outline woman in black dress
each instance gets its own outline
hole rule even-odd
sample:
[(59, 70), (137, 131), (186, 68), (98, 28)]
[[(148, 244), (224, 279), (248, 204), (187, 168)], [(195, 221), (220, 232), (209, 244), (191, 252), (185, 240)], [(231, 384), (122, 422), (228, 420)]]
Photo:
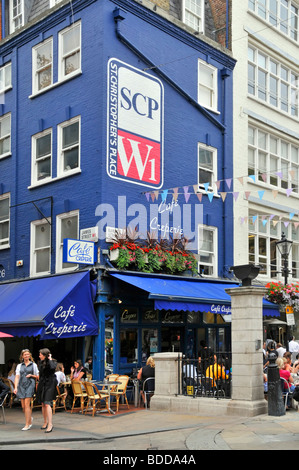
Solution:
[(56, 388), (57, 382), (55, 372), (57, 365), (57, 361), (53, 360), (49, 349), (45, 348), (40, 350), (39, 355), (40, 360), (39, 369), (39, 383), (37, 389), (37, 398), (38, 402), (42, 404), (42, 412), (44, 421), (43, 425), (41, 429), (44, 429), (47, 434), (53, 430), (52, 417), (52, 409), (53, 401), (56, 397), (57, 392)]

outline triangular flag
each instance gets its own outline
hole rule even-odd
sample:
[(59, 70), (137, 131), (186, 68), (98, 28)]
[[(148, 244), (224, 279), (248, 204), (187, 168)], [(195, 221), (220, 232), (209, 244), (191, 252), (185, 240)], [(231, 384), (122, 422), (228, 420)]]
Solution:
[(176, 203), (178, 196), (178, 188), (173, 188), (173, 198)]
[(220, 192), (221, 197), (223, 202), (225, 201), (227, 194), (226, 192)]
[(295, 170), (289, 170), (289, 173), (292, 179), (296, 178), (295, 177), (295, 172), (296, 174)]
[(254, 225), (257, 219), (257, 216), (253, 216), (252, 218), (252, 222)]
[(243, 185), (244, 184), (243, 177), (238, 177), (240, 178), (237, 178), (239, 182)]
[(199, 189), (197, 184), (195, 185), (193, 185), (193, 189), (195, 194), (198, 192), (198, 188)]
[(287, 197), (289, 197), (293, 190), (293, 188), (288, 188), (286, 191)]
[(161, 194), (162, 203), (163, 202), (166, 200), (168, 192), (168, 189), (164, 190), (163, 190)]
[(147, 201), (149, 201), (149, 198), (150, 194), (151, 193), (147, 192), (145, 194)]
[(269, 218), (270, 222), (274, 217), (276, 215), (272, 214), (271, 214)]
[(247, 201), (251, 193), (250, 191), (245, 191), (245, 198)]
[(295, 213), (291, 213), (290, 212), (289, 217), (291, 221), (293, 217), (294, 217)]
[(266, 182), (267, 178), (267, 174), (266, 173), (262, 173), (262, 175), (261, 175), (264, 182)]
[(279, 221), (280, 220), (273, 220), (273, 226), (276, 227), (276, 226)]
[(228, 187), (228, 189), (230, 189), (232, 180), (233, 179), (229, 178), (225, 180)]
[(212, 201), (214, 196), (214, 192), (208, 192), (208, 197), (210, 201), (211, 203)]
[(219, 191), (221, 180), (219, 180), (215, 182), (218, 192)]
[(210, 185), (209, 183), (204, 183), (203, 185), (205, 189), (205, 190), (207, 193)]
[(294, 222), (294, 225), (297, 230), (298, 225), (299, 227), (299, 222)]
[(202, 202), (202, 193), (197, 193), (198, 200), (201, 202)]
[(249, 175), (248, 177), (252, 179), (253, 182), (255, 182), (255, 175)]
[(183, 188), (184, 190), (185, 200), (187, 203), (190, 197), (190, 194), (188, 193), (189, 189), (189, 186), (184, 186)]
[(235, 201), (237, 201), (239, 194), (239, 192), (233, 192), (233, 196)]
[(245, 217), (240, 217), (240, 222), (242, 226), (245, 220)]
[(285, 221), (283, 222), (285, 227), (287, 228), (289, 224), (288, 220), (287, 222)]
[(258, 191), (259, 198), (262, 199), (265, 191)]
[(158, 201), (159, 191), (159, 190), (157, 190), (155, 191), (154, 192), (155, 197)]
[(262, 222), (262, 223), (264, 227), (267, 223), (267, 219), (264, 219)]
[(281, 178), (283, 177), (283, 173), (280, 171), (276, 172), (275, 171), (275, 175), (276, 175)]
[(151, 195), (152, 202), (156, 201), (155, 200), (155, 193), (153, 192), (150, 193)]

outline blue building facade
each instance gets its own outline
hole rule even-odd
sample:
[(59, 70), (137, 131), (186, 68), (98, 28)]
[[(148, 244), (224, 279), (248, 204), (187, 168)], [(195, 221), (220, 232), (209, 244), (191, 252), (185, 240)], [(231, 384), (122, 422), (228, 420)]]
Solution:
[[(193, 34), (188, 29), (138, 2), (126, 0), (74, 0), (70, 3), (61, 1), (3, 39), (0, 45), (1, 72), (5, 79), (0, 110), (2, 148), (0, 158), (0, 245), (1, 284), (8, 285), (46, 277), (71, 275), (77, 271), (93, 268), (92, 275), (97, 281), (97, 293), (94, 304), (99, 333), (81, 342), (78, 351), (82, 357), (92, 350), (95, 377), (102, 376), (108, 362), (117, 370), (128, 372), (153, 352), (182, 349), (191, 355), (196, 354), (200, 339), (206, 339), (216, 346), (229, 347), (228, 325), (223, 318), (201, 308), (192, 316), (187, 308), (170, 310), (177, 316), (166, 315), (169, 305), (159, 310), (150, 294), (153, 279), (178, 281), (179, 276), (161, 273), (151, 274), (134, 271), (130, 280), (115, 277), (119, 273), (109, 254), (117, 229), (137, 229), (140, 239), (145, 239), (148, 232), (155, 232), (159, 239), (187, 237), (190, 241), (189, 247), (197, 256), (199, 274), (185, 281), (199, 286), (209, 281), (217, 285), (229, 276), (229, 269), (233, 261), (233, 199), (228, 198), (224, 201), (220, 194), (232, 175), (232, 102), (234, 61), (229, 51), (207, 38)], [(93, 266), (82, 263), (67, 263), (63, 257), (63, 239), (95, 240), (97, 256)], [(9, 317), (0, 319), (0, 330), (9, 332)], [(182, 291), (177, 300), (187, 300)], [(142, 288), (135, 280), (142, 279)], [(204, 297), (198, 293), (198, 301)]]

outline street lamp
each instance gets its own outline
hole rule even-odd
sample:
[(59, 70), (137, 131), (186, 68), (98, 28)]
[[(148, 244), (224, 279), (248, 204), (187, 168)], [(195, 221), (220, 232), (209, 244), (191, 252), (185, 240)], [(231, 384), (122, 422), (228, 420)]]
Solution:
[(293, 241), (287, 240), (284, 233), (282, 233), (282, 236), (280, 241), (276, 242), (276, 245), (278, 249), (283, 260), (283, 264), (282, 273), (284, 275), (284, 279), (285, 285), (287, 284), (288, 280), (288, 276), (291, 272), (288, 268), (288, 260), (291, 248), (292, 248)]
[[(283, 260), (283, 264), (282, 273), (284, 276), (284, 282), (286, 286), (288, 282), (288, 276), (291, 272), (288, 268), (288, 260), (290, 252), (293, 242), (289, 240), (287, 240), (284, 233), (282, 233), (282, 236), (280, 241), (276, 242), (276, 245), (280, 253)], [(288, 352), (289, 350), (288, 344), (289, 330), (289, 326), (287, 323), (286, 331), (287, 339), (286, 344), (286, 348)]]

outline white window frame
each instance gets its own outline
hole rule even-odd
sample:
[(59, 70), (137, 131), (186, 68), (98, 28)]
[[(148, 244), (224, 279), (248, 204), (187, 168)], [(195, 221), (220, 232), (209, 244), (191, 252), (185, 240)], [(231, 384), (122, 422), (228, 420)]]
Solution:
[[(283, 192), (288, 188), (292, 188), (292, 196), (299, 196), (299, 186), (298, 182), (299, 174), (299, 147), (298, 142), (294, 139), (288, 139), (286, 135), (272, 132), (265, 128), (259, 127), (254, 124), (248, 123), (248, 157), (248, 175), (255, 175), (255, 180), (260, 185), (270, 186)], [(278, 176), (281, 171), (282, 177)]]
[(69, 218), (73, 218), (77, 217), (77, 238), (79, 238), (79, 210), (71, 211), (70, 212), (57, 215), (56, 220), (56, 272), (64, 272), (76, 270), (78, 266), (77, 264), (69, 264), (65, 268), (63, 265), (63, 251), (62, 228), (62, 221)]
[[(32, 93), (35, 94), (45, 90), (49, 88), (53, 85), (53, 37), (51, 37), (38, 44), (32, 48)], [(51, 53), (50, 62), (49, 62), (39, 67), (37, 64), (38, 50), (48, 44), (50, 44)], [(51, 79), (49, 84), (44, 87), (39, 87), (39, 74), (50, 68), (51, 70)]]
[[(197, 160), (198, 166), (197, 164), (198, 172), (198, 187), (199, 191), (205, 191), (206, 189), (205, 184), (209, 182), (210, 181), (200, 181), (200, 179), (199, 174), (201, 169), (206, 172), (210, 173), (211, 175), (211, 185), (209, 185), (208, 191), (212, 191), (216, 194), (217, 193), (217, 189), (216, 184), (218, 171), (217, 168), (217, 149), (203, 144), (199, 142), (198, 144), (197, 153)], [(207, 168), (203, 166), (200, 166), (200, 161), (199, 157), (200, 149), (201, 149), (208, 152), (212, 154), (212, 169)]]
[[(10, 27), (10, 34), (21, 28), (24, 24), (24, 0), (10, 0), (9, 3), (9, 7)], [(17, 14), (13, 16), (13, 13), (15, 13), (14, 8), (14, 2), (16, 2)], [(17, 18), (19, 18), (17, 26), (16, 27), (16, 22)]]
[[(10, 247), (10, 210), (9, 208), (8, 216), (7, 218), (2, 220), (0, 218), (0, 225), (3, 223), (7, 223), (8, 221), (8, 238), (6, 238), (0, 239), (0, 250), (6, 249)], [(8, 199), (9, 207), (10, 209), (10, 193), (6, 193), (2, 195), (0, 195), (0, 201), (2, 201), (6, 199)]]
[[(34, 185), (44, 183), (52, 179), (52, 157), (53, 159), (52, 152), (52, 127), (40, 133), (36, 134), (32, 136), (32, 152), (31, 175), (31, 184)], [(39, 139), (49, 135), (50, 133), (51, 139), (51, 144), (50, 153), (41, 157), (37, 159), (37, 142)], [(47, 160), (45, 159), (50, 159), (50, 175), (45, 177), (46, 178), (39, 179), (38, 168), (38, 164), (42, 161)]]
[[(30, 229), (30, 277), (48, 275), (51, 273), (51, 228), (50, 223), (51, 225), (51, 219), (41, 219), (43, 220), (32, 221)], [(42, 225), (49, 226), (49, 243), (50, 244), (36, 248), (36, 238), (37, 240), (36, 232), (37, 228)], [(37, 271), (36, 267), (37, 260), (37, 256), (38, 252), (43, 250), (48, 250), (49, 254), (49, 269), (46, 271)]]
[(3, 65), (0, 69), (0, 94), (12, 88), (11, 66), (11, 62), (6, 63), (8, 64)]
[[(187, 25), (197, 31), (203, 33), (204, 31), (204, 0), (182, 0), (182, 21)], [(195, 10), (198, 3), (200, 8), (200, 15)], [(195, 4), (193, 8), (192, 2)], [(193, 21), (190, 21), (192, 17)]]
[[(79, 21), (72, 25), (59, 32), (58, 42), (59, 46), (58, 63), (58, 81), (62, 81), (68, 79), (77, 74), (81, 72), (81, 58), (82, 54), (81, 35), (81, 22)], [(77, 29), (78, 27), (79, 33), (79, 46), (76, 46), (65, 53), (63, 51), (64, 35), (68, 33), (73, 29)], [(65, 60), (69, 57), (77, 53), (79, 54), (79, 64), (78, 68), (67, 74), (65, 72)]]
[[(213, 226), (208, 226), (199, 224), (198, 227), (198, 273), (205, 277), (209, 277), (213, 278), (218, 277), (218, 228)], [(214, 251), (210, 252), (203, 250), (202, 245), (204, 235), (204, 231), (208, 231), (212, 233), (213, 241), (212, 239), (213, 246), (213, 250)], [(200, 260), (201, 253), (209, 253), (212, 257), (212, 263), (205, 263)], [(204, 274), (201, 270), (200, 266), (202, 266), (212, 271), (208, 274)]]
[[(218, 69), (215, 67), (200, 59), (198, 59), (198, 103), (202, 106), (215, 112), (218, 112)], [(212, 87), (202, 81), (201, 80), (201, 69), (204, 68), (211, 72), (210, 73), (212, 78)], [(202, 91), (206, 94), (208, 91), (210, 99), (208, 104), (202, 97)]]
[(50, 8), (54, 7), (56, 5), (62, 1), (63, 0), (50, 0)]
[[(81, 136), (81, 116), (77, 116), (67, 121), (66, 121), (58, 125), (57, 130), (58, 153), (57, 164), (57, 175), (58, 177), (70, 175), (76, 173), (80, 170)], [(63, 148), (63, 130), (67, 127), (75, 123), (78, 122), (78, 142), (70, 146)], [(73, 149), (78, 146), (78, 164), (75, 168), (67, 169), (64, 168), (65, 152)]]
[[(296, 270), (299, 274), (299, 259), (295, 259), (296, 253), (299, 254), (299, 233), (298, 235), (299, 228), (297, 228), (297, 238), (294, 237), (293, 230), (293, 224), (288, 224), (289, 221), (287, 217), (283, 220), (277, 222), (277, 218), (270, 221), (267, 217), (264, 218), (262, 213), (257, 213), (252, 210), (249, 211), (248, 240), (248, 262), (263, 266), (260, 273), (261, 278), (267, 279), (273, 279), (283, 282), (284, 278), (282, 273), (283, 261), (276, 245), (276, 241), (280, 241), (283, 232), (288, 240), (293, 240), (293, 245), (291, 253), (288, 260), (288, 268), (290, 272), (289, 278), (289, 282), (293, 279), (292, 274), (292, 268), (297, 264)], [(253, 240), (253, 251), (250, 252), (249, 239)], [(264, 245), (266, 252), (259, 251)], [(263, 238), (264, 242), (260, 243)]]
[[(272, 6), (270, 3), (270, 0), (266, 0), (263, 3), (259, 0), (248, 0), (248, 6), (249, 10), (255, 13), (260, 18), (265, 21), (295, 42), (298, 42), (299, 38), (299, 29), (298, 31), (299, 23), (299, 7), (292, 0), (287, 0), (287, 6), (282, 4), (281, 0), (274, 0), (276, 4), (275, 9), (276, 11), (271, 10)], [(281, 11), (285, 12), (284, 18), (281, 18)], [(285, 20), (286, 17), (288, 21)]]
[[(11, 156), (11, 113), (8, 113), (0, 117), (0, 142), (1, 142), (5, 139), (9, 139), (9, 147), (8, 151), (7, 151), (2, 154), (0, 152), (0, 160), (9, 156)], [(2, 122), (7, 119), (8, 121), (9, 119), (9, 133), (7, 133), (2, 135)]]
[(281, 113), (286, 114), (298, 120), (299, 116), (299, 72), (285, 64), (280, 62), (275, 58), (271, 56), (267, 53), (250, 44), (248, 46), (248, 96), (264, 103)]

